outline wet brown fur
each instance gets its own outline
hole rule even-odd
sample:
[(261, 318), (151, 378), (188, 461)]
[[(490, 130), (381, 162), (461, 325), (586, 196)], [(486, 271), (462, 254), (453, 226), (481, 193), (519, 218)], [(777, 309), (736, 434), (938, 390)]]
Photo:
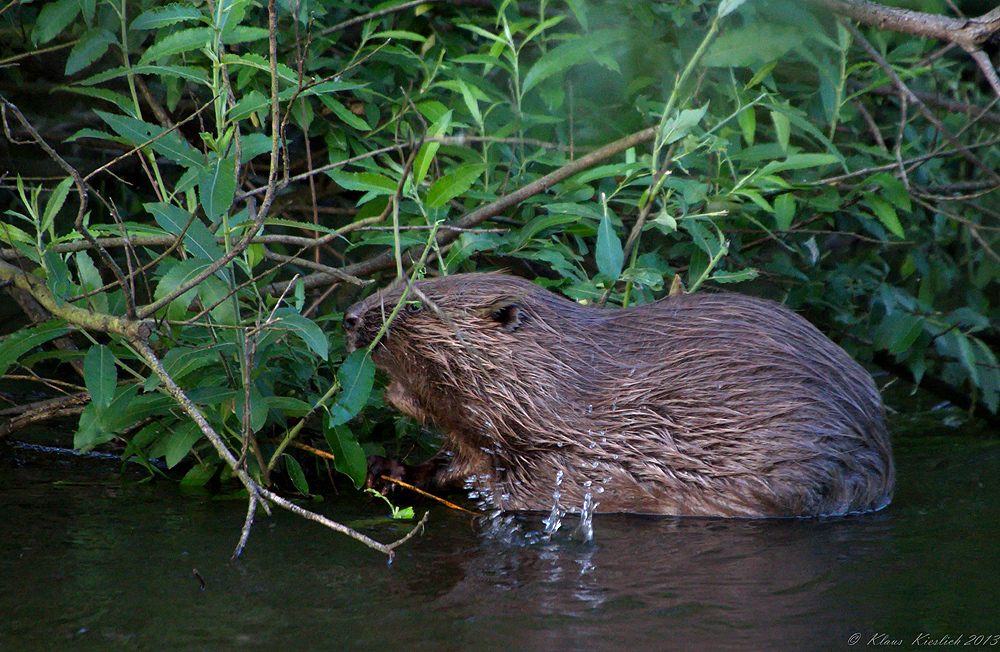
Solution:
[[(877, 510), (890, 502), (894, 484), (894, 467), (881, 398), (870, 374), (808, 322), (777, 303), (735, 294), (687, 294), (628, 309), (597, 308), (572, 302), (523, 279), (499, 274), (463, 274), (416, 282), (429, 304), (410, 296), (374, 352), (374, 361), (392, 379), (385, 398), (397, 409), (441, 430), (446, 439), (440, 455), (419, 470), (417, 480), (431, 488), (466, 482), (501, 509), (551, 510), (557, 475), (563, 508), (579, 510), (588, 492), (599, 505), (596, 511), (725, 516), (808, 516)], [(351, 349), (368, 346), (400, 298), (402, 286), (393, 286), (348, 309), (344, 322)]]

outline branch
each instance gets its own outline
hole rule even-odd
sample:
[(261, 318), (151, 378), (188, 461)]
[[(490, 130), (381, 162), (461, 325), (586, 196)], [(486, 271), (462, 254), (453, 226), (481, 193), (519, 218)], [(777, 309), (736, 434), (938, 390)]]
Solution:
[(33, 274), (28, 273), (13, 265), (0, 261), (0, 282), (13, 282), (15, 286), (29, 293), (47, 310), (54, 316), (74, 325), (90, 330), (119, 335), (133, 341), (146, 340), (150, 335), (153, 329), (148, 322), (125, 319), (115, 316), (84, 309), (58, 299), (52, 294), (44, 280)]
[(993, 35), (1000, 31), (1000, 7), (978, 17), (969, 19), (957, 18), (886, 6), (866, 0), (806, 0), (812, 4), (819, 6), (855, 21), (884, 30), (934, 38), (958, 45), (970, 53), (979, 50), (982, 44)]

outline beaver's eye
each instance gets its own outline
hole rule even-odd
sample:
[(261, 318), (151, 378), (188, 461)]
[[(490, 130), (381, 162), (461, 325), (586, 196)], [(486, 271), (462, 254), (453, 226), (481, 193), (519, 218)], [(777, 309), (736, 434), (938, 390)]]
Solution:
[(412, 314), (420, 312), (422, 308), (421, 304), (418, 302), (407, 302), (404, 308), (406, 312)]

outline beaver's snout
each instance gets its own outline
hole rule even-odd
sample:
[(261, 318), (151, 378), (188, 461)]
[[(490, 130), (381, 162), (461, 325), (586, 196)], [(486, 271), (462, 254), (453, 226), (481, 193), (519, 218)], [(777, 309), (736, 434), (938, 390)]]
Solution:
[(364, 323), (359, 304), (351, 307), (344, 316), (342, 324), (347, 336), (347, 347), (349, 351), (353, 351), (359, 348), (359, 340), (363, 329)]

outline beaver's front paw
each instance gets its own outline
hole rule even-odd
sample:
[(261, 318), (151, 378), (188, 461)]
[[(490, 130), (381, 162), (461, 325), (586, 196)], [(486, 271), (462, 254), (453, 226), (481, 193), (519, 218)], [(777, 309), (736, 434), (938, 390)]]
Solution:
[(409, 467), (394, 459), (390, 459), (377, 455), (372, 455), (367, 458), (368, 466), (368, 474), (365, 484), (366, 488), (372, 488), (387, 496), (398, 485), (384, 478), (389, 478), (406, 482), (409, 475)]

